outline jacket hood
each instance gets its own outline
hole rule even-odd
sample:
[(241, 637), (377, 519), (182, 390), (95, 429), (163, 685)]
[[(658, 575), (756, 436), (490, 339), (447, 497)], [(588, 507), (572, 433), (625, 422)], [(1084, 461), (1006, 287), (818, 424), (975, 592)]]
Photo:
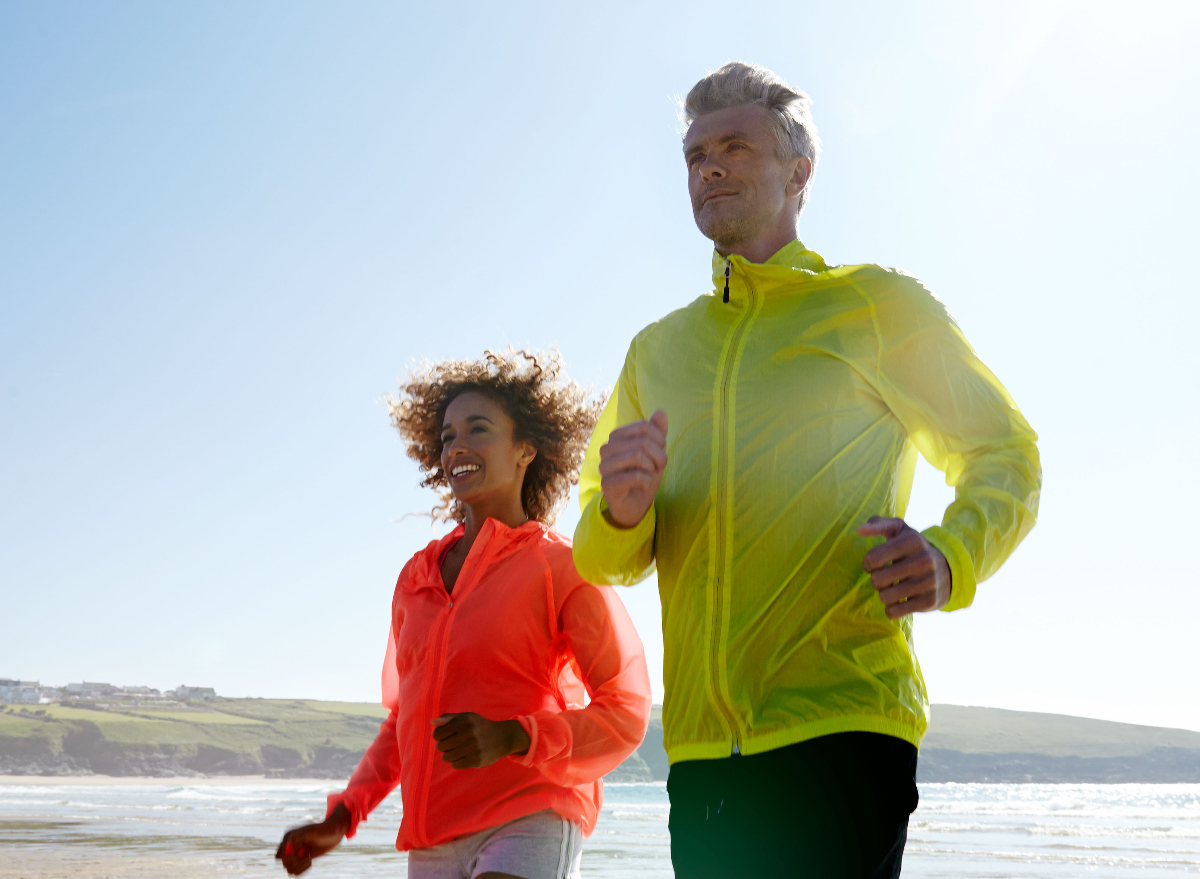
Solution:
[[(487, 553), (493, 563), (542, 538), (549, 529), (544, 523), (532, 519), (513, 529), (494, 519), (489, 517), (484, 523), (468, 557), (469, 563)], [(446, 550), (460, 539), (466, 530), (460, 522), (451, 532), (431, 542), (413, 558), (413, 567), (410, 577), (405, 580), (403, 587), (406, 591), (412, 592), (431, 587), (442, 588), (440, 561)]]

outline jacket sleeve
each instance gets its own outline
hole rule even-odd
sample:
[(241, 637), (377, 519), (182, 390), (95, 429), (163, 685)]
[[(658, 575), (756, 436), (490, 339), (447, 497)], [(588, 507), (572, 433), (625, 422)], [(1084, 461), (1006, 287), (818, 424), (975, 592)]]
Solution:
[(643, 647), (628, 612), (612, 588), (582, 583), (570, 592), (560, 612), (560, 627), (591, 701), (585, 707), (556, 712), (544, 710), (517, 719), (531, 738), (527, 754), (513, 758), (522, 765), (535, 766), (553, 783), (564, 787), (595, 781), (622, 763), (643, 742), (650, 717), (651, 691)]
[(977, 584), (996, 572), (1035, 524), (1041, 484), (1041, 471), (1036, 435), (1005, 388), (977, 356), (941, 302), (915, 280), (901, 276), (910, 295), (890, 297), (874, 307), (879, 342), (875, 379), (886, 404), (903, 424), (912, 443), (931, 464), (946, 475), (947, 484), (955, 488), (955, 499), (946, 510), (941, 525), (924, 530), (923, 535), (946, 556), (952, 575), (953, 589), (947, 612), (971, 605)]
[(344, 804), (351, 816), (351, 823), (345, 838), (353, 838), (359, 823), (399, 785), (401, 764), (397, 732), (399, 680), (396, 665), (396, 633), (394, 628), (390, 632), (382, 674), (382, 704), (389, 709), (389, 715), (383, 722), (375, 739), (366, 752), (351, 777), (345, 790), (328, 796), (327, 817), (332, 814), (337, 805)]
[(647, 578), (655, 570), (654, 545), (656, 518), (654, 504), (637, 525), (627, 529), (618, 527), (608, 518), (606, 503), (601, 489), (600, 464), (600, 449), (615, 428), (646, 418), (638, 402), (633, 368), (634, 348), (631, 344), (622, 373), (591, 436), (580, 475), (579, 498), (582, 515), (574, 533), (573, 552), (576, 566), (581, 576), (590, 582), (617, 585), (633, 585)]

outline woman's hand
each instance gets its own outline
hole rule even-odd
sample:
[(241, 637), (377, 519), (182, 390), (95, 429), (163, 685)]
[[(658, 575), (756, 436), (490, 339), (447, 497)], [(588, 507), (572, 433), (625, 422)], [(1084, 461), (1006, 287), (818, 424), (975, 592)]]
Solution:
[(457, 769), (478, 768), (488, 766), (509, 755), (526, 753), (530, 744), (529, 737), (520, 723), (514, 720), (492, 721), (472, 712), (445, 714), (431, 721), (434, 727), (433, 736), (437, 742), (437, 748), (443, 755), (442, 759)]
[(319, 823), (306, 825), (289, 831), (285, 834), (274, 856), (282, 862), (289, 875), (299, 875), (308, 870), (314, 858), (325, 854), (334, 848), (341, 842), (350, 826), (351, 815), (344, 805), (339, 804), (326, 820)]

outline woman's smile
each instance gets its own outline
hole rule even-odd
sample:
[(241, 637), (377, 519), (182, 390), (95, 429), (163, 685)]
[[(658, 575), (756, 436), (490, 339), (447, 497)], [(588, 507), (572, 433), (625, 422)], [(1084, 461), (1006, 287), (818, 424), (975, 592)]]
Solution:
[(482, 470), (481, 465), (474, 463), (461, 462), (451, 466), (449, 475), (452, 482), (458, 482), (463, 480), (475, 473)]

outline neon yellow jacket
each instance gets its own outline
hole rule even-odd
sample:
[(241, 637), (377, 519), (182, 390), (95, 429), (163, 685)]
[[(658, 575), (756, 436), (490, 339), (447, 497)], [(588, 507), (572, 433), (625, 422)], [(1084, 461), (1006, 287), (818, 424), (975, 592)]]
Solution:
[[(859, 537), (855, 529), (872, 515), (904, 516), (918, 451), (957, 489), (941, 525), (922, 532), (948, 559), (954, 586), (948, 611), (970, 605), (978, 583), (995, 572), (1035, 523), (1041, 477), (1036, 435), (999, 381), (980, 361), (944, 307), (917, 279), (870, 264), (828, 268), (821, 257), (795, 240), (762, 265), (713, 255), (715, 290), (643, 329), (632, 341), (618, 383), (591, 440), (579, 487), (583, 514), (573, 541), (579, 574), (591, 582), (632, 585), (658, 569), (665, 649), (665, 742), (671, 762), (758, 753), (830, 733), (858, 730), (897, 736), (919, 746), (927, 724), (928, 697), (913, 647), (911, 616), (892, 622), (861, 564), (866, 551), (882, 539)], [(667, 466), (652, 509), (636, 527), (622, 530), (607, 520), (599, 475), (599, 450), (613, 428), (651, 415), (658, 408), (668, 413)]]

